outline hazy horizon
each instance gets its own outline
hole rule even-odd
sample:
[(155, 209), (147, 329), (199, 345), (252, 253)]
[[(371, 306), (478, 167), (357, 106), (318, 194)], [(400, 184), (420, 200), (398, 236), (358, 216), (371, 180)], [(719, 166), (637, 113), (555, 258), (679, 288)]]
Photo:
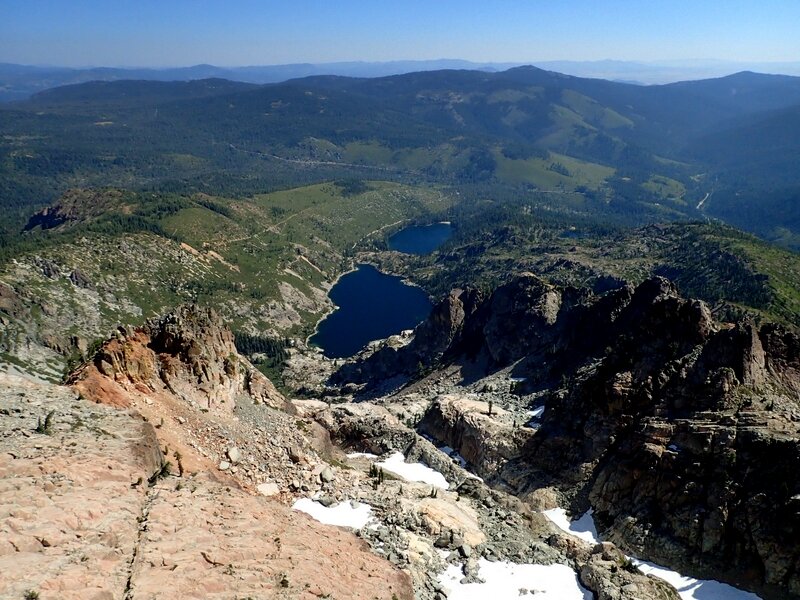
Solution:
[(715, 58), (669, 59), (643, 60), (612, 58), (576, 59), (549, 59), (545, 60), (523, 59), (496, 61), (478, 61), (457, 57), (405, 58), (400, 57), (386, 60), (363, 60), (300, 61), (279, 63), (225, 64), (209, 62), (179, 63), (158, 65), (103, 63), (104, 62), (81, 64), (19, 62), (0, 59), (0, 64), (15, 65), (38, 68), (86, 70), (90, 69), (159, 70), (185, 69), (203, 66), (208, 66), (223, 69), (237, 69), (290, 66), (307, 64), (319, 66), (351, 64), (433, 63), (439, 62), (468, 63), (478, 65), (530, 65), (558, 63), (592, 65), (614, 64), (625, 65), (639, 65), (656, 68), (689, 68), (730, 67), (754, 65), (791, 66), (796, 67), (800, 66), (800, 56), (797, 60), (775, 61), (737, 61)]
[(171, 68), (207, 64), (223, 67), (354, 62), (398, 62), (452, 58), (480, 63), (538, 63), (554, 61), (631, 61), (641, 63), (684, 61), (750, 63), (782, 63), (800, 60), (800, 41), (795, 25), (800, 19), (800, 4), (789, 0), (765, 0), (758, 4), (734, 0), (721, 10), (718, 3), (677, 0), (663, 6), (645, 6), (632, 0), (610, 0), (601, 6), (590, 0), (574, 0), (552, 4), (501, 0), (489, 6), (476, 0), (431, 2), (412, 0), (394, 6), (346, 0), (333, 4), (316, 0), (293, 4), (243, 0), (232, 6), (209, 0), (142, 1), (137, 3), (107, 0), (77, 0), (68, 3), (55, 0), (6, 0), (0, 31), (0, 62), (75, 68), (112, 65), (121, 68)]

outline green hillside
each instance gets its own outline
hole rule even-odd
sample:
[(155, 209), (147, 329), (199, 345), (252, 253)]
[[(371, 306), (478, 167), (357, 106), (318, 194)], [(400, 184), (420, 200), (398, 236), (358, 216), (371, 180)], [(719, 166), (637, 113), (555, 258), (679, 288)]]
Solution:
[[(187, 82), (94, 82), (49, 90), (24, 102), (0, 108), (0, 195), (6, 237), (19, 227), (34, 208), (43, 207), (71, 187), (104, 186), (183, 193), (188, 191), (236, 197), (334, 179), (367, 178), (414, 183), (496, 187), (499, 195), (527, 190), (590, 191), (607, 202), (638, 207), (627, 215), (643, 222), (700, 216), (697, 205), (707, 193), (738, 190), (732, 176), (746, 177), (753, 188), (759, 180), (796, 184), (792, 107), (800, 105), (800, 79), (743, 73), (715, 80), (646, 87), (560, 75), (527, 66), (499, 73), (467, 71), (438, 71), (372, 79), (317, 77), (261, 86), (215, 79)], [(714, 214), (744, 227), (753, 220), (734, 203), (725, 209), (721, 193), (706, 207)], [(754, 221), (768, 225), (756, 231), (782, 241), (788, 236), (773, 232), (778, 220), (766, 215)], [(788, 225), (789, 239), (798, 233), (793, 222)], [(766, 189), (767, 202), (748, 201), (748, 206), (770, 204)]]
[[(337, 276), (352, 266), (352, 255), (359, 241), (382, 228), (415, 219), (436, 219), (452, 204), (452, 196), (435, 189), (378, 181), (344, 180), (237, 199), (202, 194), (180, 195), (111, 190), (71, 190), (52, 208), (31, 221), (29, 230), (2, 249), (0, 256), (0, 353), (6, 360), (55, 377), (75, 338), (100, 338), (119, 323), (138, 323), (188, 300), (215, 307), (237, 333), (277, 340), (287, 336), (306, 337), (329, 307), (326, 291)], [(29, 355), (30, 340), (56, 352)]]
[[(240, 334), (303, 337), (329, 307), (325, 291), (338, 274), (364, 258), (413, 278), (435, 295), (455, 285), (494, 284), (513, 271), (532, 270), (561, 283), (601, 290), (659, 273), (674, 279), (687, 294), (705, 298), (721, 314), (737, 311), (798, 325), (797, 257), (730, 228), (710, 223), (684, 224), (713, 216), (788, 246), (800, 247), (795, 113), (800, 105), (800, 79), (743, 73), (722, 79), (647, 87), (571, 77), (527, 67), (496, 73), (450, 70), (371, 79), (318, 77), (260, 86), (225, 81), (89, 83), (50, 90), (21, 103), (0, 107), (0, 296), (5, 324), (0, 350), (9, 357), (48, 369), (68, 354), (75, 337), (102, 335), (116, 322), (137, 322), (187, 299), (217, 306)], [(452, 220), (456, 234), (446, 247), (432, 257), (404, 257), (384, 252), (386, 236), (404, 223)], [(33, 339), (55, 354), (26, 355), (26, 340)]]

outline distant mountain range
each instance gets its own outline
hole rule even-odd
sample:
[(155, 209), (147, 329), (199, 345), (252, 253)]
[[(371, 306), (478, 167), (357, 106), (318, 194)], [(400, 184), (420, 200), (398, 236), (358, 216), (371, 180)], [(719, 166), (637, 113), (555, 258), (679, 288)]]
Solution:
[(221, 67), (205, 64), (183, 67), (159, 69), (147, 68), (125, 68), (103, 67), (79, 69), (56, 67), (34, 66), (0, 63), (0, 102), (24, 99), (37, 92), (56, 87), (93, 81), (141, 80), (154, 81), (185, 81), (214, 78), (258, 84), (275, 83), (298, 78), (320, 75), (335, 75), (353, 77), (378, 77), (412, 72), (445, 69), (463, 69), (493, 71), (505, 70), (521, 63), (474, 63), (462, 60), (430, 60), (432, 61), (344, 62), (318, 64), (304, 63), (277, 65), (234, 67)]
[[(476, 194), (516, 198), (535, 189), (552, 194), (554, 210), (586, 212), (616, 223), (635, 225), (653, 221), (714, 216), (794, 248), (800, 248), (800, 77), (742, 72), (720, 78), (647, 86), (572, 76), (525, 65), (498, 72), (457, 68), (372, 78), (317, 75), (267, 85), (213, 78), (186, 81), (95, 81), (44, 90), (25, 100), (0, 106), (0, 203), (13, 230), (35, 206), (42, 206), (70, 187), (115, 186), (180, 192), (195, 191), (237, 197), (277, 188), (352, 177), (457, 185)], [(558, 200), (568, 193), (582, 194), (576, 206)], [(194, 67), (195, 77), (214, 67)]]
[(102, 67), (84, 68), (73, 68), (0, 63), (0, 103), (24, 99), (39, 91), (55, 87), (92, 81), (140, 80), (159, 81), (184, 81), (212, 78), (217, 78), (256, 84), (275, 83), (297, 78), (321, 75), (333, 75), (353, 77), (379, 77), (425, 71), (448, 69), (460, 69), (496, 72), (519, 66), (531, 64), (542, 69), (578, 76), (645, 85), (718, 77), (746, 70), (765, 73), (800, 75), (800, 62), (744, 63), (728, 61), (672, 61), (644, 62), (609, 60), (587, 61), (501, 62), (481, 63), (455, 59), (373, 62), (296, 63), (292, 64), (236, 67), (219, 67), (207, 64), (163, 69)]

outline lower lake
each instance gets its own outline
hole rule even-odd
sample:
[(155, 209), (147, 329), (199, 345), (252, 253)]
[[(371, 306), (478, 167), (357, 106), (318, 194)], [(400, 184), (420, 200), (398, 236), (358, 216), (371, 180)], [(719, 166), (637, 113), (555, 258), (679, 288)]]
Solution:
[(445, 222), (441, 222), (430, 225), (418, 226), (409, 226), (388, 237), (388, 246), (392, 250), (410, 254), (426, 255), (431, 253), (437, 249), (452, 236), (452, 228), (450, 224)]
[(406, 329), (412, 329), (429, 315), (432, 305), (423, 289), (405, 284), (400, 277), (386, 275), (370, 265), (359, 265), (356, 270), (342, 276), (330, 291), (329, 296), (338, 309), (321, 321), (310, 342), (321, 347), (325, 355), (331, 358), (349, 357), (363, 348), (368, 342), (390, 336)]

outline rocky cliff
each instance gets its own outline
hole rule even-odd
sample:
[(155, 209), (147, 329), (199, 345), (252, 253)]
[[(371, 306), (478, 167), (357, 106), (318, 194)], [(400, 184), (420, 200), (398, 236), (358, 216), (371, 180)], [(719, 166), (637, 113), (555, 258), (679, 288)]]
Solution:
[[(705, 578), (724, 578), (773, 598), (800, 597), (800, 546), (796, 541), (800, 520), (800, 338), (775, 324), (718, 323), (704, 302), (682, 298), (672, 283), (662, 278), (649, 279), (637, 287), (625, 286), (599, 296), (572, 288), (556, 288), (531, 275), (521, 275), (500, 288), (462, 317), (459, 310), (451, 322), (425, 324), (418, 329), (442, 331), (438, 353), (442, 368), (427, 381), (440, 381), (444, 373), (455, 373), (459, 385), (491, 380), (503, 372), (514, 377), (510, 393), (498, 394), (491, 383), (473, 387), (473, 400), (441, 398), (431, 403), (419, 424), (421, 430), (457, 450), (496, 486), (512, 491), (536, 506), (555, 495), (580, 513), (591, 507), (606, 536), (630, 552)], [(490, 399), (497, 407), (509, 402), (544, 408), (525, 435), (517, 435), (509, 419), (486, 419), (492, 408), (467, 411), (469, 402)], [(389, 369), (375, 354), (339, 370), (341, 376), (356, 372), (365, 381), (372, 368)], [(399, 403), (425, 389), (424, 381), (394, 398)]]
[(522, 467), (520, 485), (527, 490), (548, 483), (579, 498), (586, 493), (598, 520), (615, 539), (634, 552), (705, 575), (726, 573), (730, 580), (777, 590), (775, 594), (800, 594), (800, 549), (795, 536), (800, 527), (800, 512), (795, 497), (800, 491), (800, 399), (797, 392), (797, 357), (800, 341), (795, 335), (770, 325), (758, 327), (750, 323), (715, 324), (704, 304), (683, 299), (667, 281), (655, 280), (644, 284), (595, 316), (601, 322), (618, 324), (605, 339), (610, 348), (584, 362), (568, 381), (547, 395), (543, 424), (515, 466)]
[[(120, 328), (70, 379), (69, 388), (1, 374), (0, 503), (7, 508), (0, 517), (0, 596), (17, 597), (38, 593), (40, 598), (172, 598), (176, 597), (337, 598), (446, 600), (441, 571), (456, 569), (463, 584), (480, 583), (482, 563), (502, 561), (564, 568), (601, 600), (617, 600), (633, 593), (642, 600), (677, 600), (671, 586), (626, 567), (625, 557), (611, 544), (592, 546), (563, 533), (545, 518), (502, 490), (493, 490), (401, 420), (399, 412), (368, 402), (333, 405), (317, 400), (288, 401), (234, 349), (231, 334), (213, 311), (188, 305), (136, 329)], [(480, 432), (484, 421), (496, 424), (494, 445), (473, 437), (470, 458), (487, 464), (494, 456), (497, 468), (509, 464), (530, 435), (509, 425), (500, 408), (483, 418), (478, 407), (453, 400), (453, 410)], [(370, 508), (372, 519), (355, 533), (323, 524), (287, 506), (300, 498), (320, 511)], [(392, 471), (384, 463), (397, 456), (442, 479), (437, 485)], [(374, 453), (347, 455), (340, 447)]]
[(291, 410), (291, 406), (277, 391), (272, 383), (237, 352), (231, 331), (223, 325), (220, 319), (212, 309), (202, 309), (196, 306), (184, 306), (161, 318), (149, 321), (143, 327), (127, 329), (121, 326), (111, 339), (101, 346), (91, 361), (72, 374), (69, 382), (90, 395), (98, 395), (111, 379), (129, 389), (135, 389), (146, 393), (165, 390), (195, 407), (231, 412), (235, 408), (237, 398), (245, 395), (278, 409)]

